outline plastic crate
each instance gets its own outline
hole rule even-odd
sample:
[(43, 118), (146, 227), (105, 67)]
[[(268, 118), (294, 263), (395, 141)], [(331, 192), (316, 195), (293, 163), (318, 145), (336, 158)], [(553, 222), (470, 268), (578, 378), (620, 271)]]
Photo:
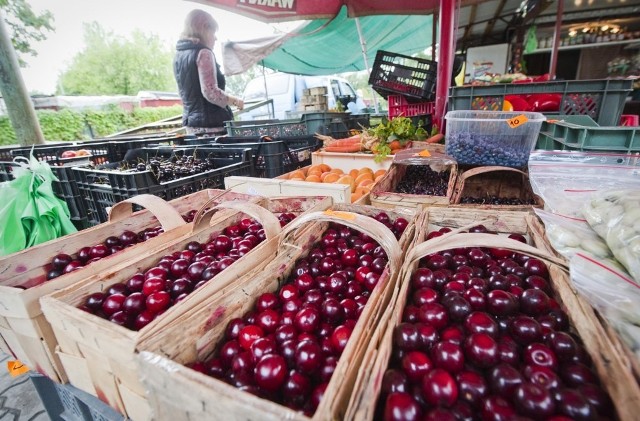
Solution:
[[(253, 173), (250, 149), (240, 148), (182, 148), (178, 149), (167, 147), (166, 148), (140, 149), (146, 156), (151, 157), (158, 155), (168, 157), (172, 154), (196, 154), (200, 159), (213, 158), (215, 168), (201, 173), (164, 182), (158, 182), (152, 171), (130, 172), (82, 167), (73, 167), (73, 174), (79, 189), (85, 200), (88, 221), (92, 224), (106, 222), (108, 218), (107, 208), (120, 201), (141, 194), (151, 194), (161, 197), (167, 201), (206, 189), (222, 188), (224, 184), (224, 178), (230, 176), (249, 176)], [(123, 163), (112, 163), (108, 167), (116, 169)]]
[(49, 419), (54, 420), (77, 421), (124, 421), (124, 417), (116, 411), (95, 397), (71, 385), (63, 385), (57, 384), (45, 376), (35, 374), (31, 374), (30, 378), (41, 400)]
[(17, 147), (14, 146), (4, 146), (0, 147), (0, 161), (2, 161), (7, 162), (12, 160), (13, 158), (11, 151)]
[(12, 172), (13, 174), (13, 169), (18, 165), (13, 162), (8, 162), (0, 161), (0, 182), (9, 181), (13, 180), (14, 178)]
[(205, 151), (213, 148), (250, 148), (252, 151), (255, 176), (263, 178), (273, 178), (311, 164), (311, 153), (320, 148), (321, 142), (313, 136), (306, 135), (302, 136), (279, 138), (261, 137), (257, 138), (253, 137), (220, 137), (213, 143), (205, 147)]
[(348, 113), (328, 112), (303, 113), (299, 119), (274, 120), (232, 121), (225, 122), (227, 131), (230, 136), (268, 136), (282, 138), (318, 134), (332, 135), (332, 130), (336, 130), (336, 125), (342, 125), (347, 129), (350, 116)]
[(390, 119), (401, 116), (408, 117), (412, 117), (421, 115), (432, 114), (434, 113), (435, 106), (435, 102), (409, 103), (406, 98), (401, 95), (388, 95), (388, 115)]
[(618, 126), (612, 127), (601, 127), (590, 118), (586, 116), (559, 116), (557, 120), (551, 120), (543, 123), (540, 132), (536, 146), (536, 149), (611, 152), (634, 153), (640, 152), (640, 127), (627, 127)]
[(89, 142), (72, 142), (55, 145), (35, 145), (32, 147), (23, 147), (12, 149), (11, 153), (13, 157), (19, 156), (30, 157), (32, 151), (34, 157), (41, 161), (46, 161), (52, 166), (63, 166), (71, 164), (78, 160), (75, 158), (63, 158), (61, 155), (65, 152), (83, 149), (89, 152), (88, 159), (96, 165), (119, 161), (115, 147), (109, 142), (97, 142), (91, 141)]
[(119, 137), (115, 139), (103, 139), (112, 145), (116, 161), (123, 160), (128, 150), (154, 146), (165, 146), (184, 145), (189, 144), (186, 140), (195, 138), (195, 136), (168, 136), (148, 135), (150, 136), (126, 137)]
[(473, 86), (451, 87), (449, 93), (449, 110), (482, 110), (497, 111), (502, 110), (503, 102), (506, 95), (522, 95), (544, 93), (557, 93), (562, 95), (559, 110), (555, 112), (544, 112), (545, 115), (587, 115), (594, 119), (600, 126), (614, 126), (619, 123), (626, 97), (632, 90), (632, 80), (614, 80), (604, 79), (602, 80), (558, 81), (521, 84), (500, 84), (485, 86)]
[(380, 50), (378, 50), (376, 56), (369, 79), (369, 84), (372, 85), (373, 89), (386, 99), (390, 95), (398, 95), (398, 94), (419, 100), (428, 101), (433, 99), (435, 90), (437, 71), (437, 63), (433, 61), (404, 55)]

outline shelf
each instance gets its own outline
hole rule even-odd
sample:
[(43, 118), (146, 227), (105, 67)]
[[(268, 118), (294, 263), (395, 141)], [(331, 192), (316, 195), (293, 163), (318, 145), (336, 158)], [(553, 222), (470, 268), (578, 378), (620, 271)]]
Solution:
[[(627, 45), (631, 48), (640, 48), (640, 39), (633, 39), (627, 40), (596, 43), (583, 44), (579, 44), (559, 46), (558, 50), (560, 51), (569, 50), (589, 48), (604, 47), (612, 46), (617, 45)], [(527, 55), (541, 53), (550, 52), (553, 50), (550, 48), (542, 48), (523, 54)]]

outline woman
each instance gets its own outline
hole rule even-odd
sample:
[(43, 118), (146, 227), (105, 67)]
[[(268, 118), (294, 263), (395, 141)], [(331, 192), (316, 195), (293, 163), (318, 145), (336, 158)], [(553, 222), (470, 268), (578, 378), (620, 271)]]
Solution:
[(194, 134), (202, 133), (215, 134), (225, 134), (224, 121), (233, 120), (233, 115), (229, 105), (242, 109), (244, 105), (242, 99), (235, 97), (224, 92), (225, 86), (225, 78), (216, 62), (212, 49), (215, 43), (218, 25), (211, 15), (204, 11), (195, 9), (187, 15), (183, 31), (176, 47), (176, 54), (174, 60), (174, 73), (183, 105), (183, 124), (187, 129), (187, 133)]

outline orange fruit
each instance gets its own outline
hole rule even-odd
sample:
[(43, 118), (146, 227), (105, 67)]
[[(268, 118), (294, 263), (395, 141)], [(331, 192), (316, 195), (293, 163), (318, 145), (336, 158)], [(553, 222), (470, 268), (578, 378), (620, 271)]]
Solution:
[(332, 173), (338, 174), (340, 175), (344, 174), (344, 171), (342, 169), (336, 168), (334, 168), (329, 171)]
[(355, 177), (355, 181), (356, 185), (359, 185), (362, 181), (369, 180), (373, 181), (373, 175), (369, 173), (363, 173)]
[(299, 177), (293, 177), (288, 180), (295, 181), (305, 181), (305, 178)]
[(353, 190), (354, 192), (356, 186), (352, 177), (348, 175), (342, 175), (336, 182), (336, 183), (341, 184), (345, 184), (350, 186), (353, 193)]
[(320, 164), (315, 164), (317, 165), (313, 165), (309, 166), (307, 173), (316, 172), (316, 171), (322, 173), (323, 171)]
[(374, 172), (376, 173), (372, 174), (374, 175), (374, 179), (375, 179), (380, 176), (386, 174), (386, 170), (384, 169), (380, 169)]
[(304, 180), (306, 176), (303, 170), (298, 169), (300, 170), (296, 170), (290, 173), (289, 178), (289, 179), (300, 178)]
[(329, 165), (322, 163), (324, 164), (319, 164), (320, 168), (321, 168), (322, 172), (329, 172), (331, 171), (331, 167)]
[(376, 183), (372, 180), (368, 179), (369, 180), (363, 180), (359, 183), (355, 183), (357, 184), (357, 187), (366, 187), (370, 188)]
[(367, 173), (373, 174), (373, 170), (371, 168), (367, 167), (364, 167), (359, 170), (359, 172), (360, 174)]
[(311, 171), (307, 172), (307, 177), (312, 176), (317, 176), (319, 179), (322, 175), (322, 172), (315, 170), (316, 171)]
[(351, 194), (351, 202), (353, 203), (360, 199), (363, 195), (363, 194), (356, 192)]
[(353, 178), (355, 179), (359, 175), (359, 171), (357, 169), (353, 169), (349, 171), (349, 175)]
[(355, 193), (359, 193), (362, 195), (364, 195), (370, 192), (370, 187), (366, 186), (359, 186), (355, 189)]
[(322, 182), (327, 183), (333, 183), (337, 182), (340, 178), (340, 175), (339, 175), (335, 173), (326, 173), (326, 175), (323, 174)]
[(381, 175), (377, 177), (374, 180), (375, 183), (379, 182), (384, 176), (385, 175)]
[(322, 182), (320, 176), (316, 175), (310, 175), (306, 177), (305, 181), (310, 182)]

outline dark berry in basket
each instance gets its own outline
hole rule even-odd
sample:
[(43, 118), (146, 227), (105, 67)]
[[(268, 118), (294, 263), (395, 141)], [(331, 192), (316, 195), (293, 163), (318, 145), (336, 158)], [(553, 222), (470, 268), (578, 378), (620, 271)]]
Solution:
[(446, 154), (452, 156), (457, 160), (459, 164), (480, 165), (492, 165), (513, 167), (520, 168), (527, 165), (530, 149), (522, 145), (524, 140), (522, 135), (507, 135), (495, 136), (478, 133), (458, 132), (447, 134), (446, 143)]
[(535, 201), (531, 199), (526, 200), (514, 197), (510, 198), (502, 198), (494, 196), (488, 196), (484, 197), (464, 197), (459, 201), (463, 204), (474, 204), (497, 205), (522, 206), (523, 205), (535, 205)]
[(450, 172), (447, 170), (439, 172), (435, 171), (426, 165), (408, 165), (404, 175), (398, 184), (395, 191), (399, 193), (436, 196), (446, 196), (450, 176)]

